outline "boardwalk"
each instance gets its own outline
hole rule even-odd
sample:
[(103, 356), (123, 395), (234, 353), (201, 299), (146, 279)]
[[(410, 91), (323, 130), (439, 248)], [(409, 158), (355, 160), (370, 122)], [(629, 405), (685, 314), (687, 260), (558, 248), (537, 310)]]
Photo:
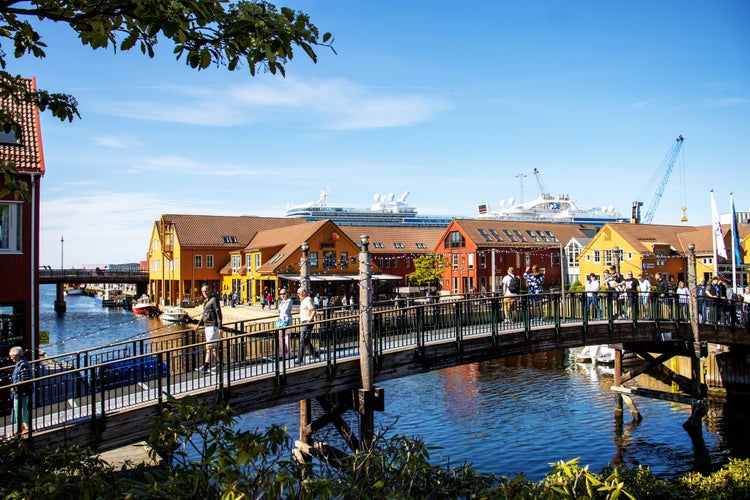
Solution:
[[(282, 359), (285, 354), (271, 322), (239, 322), (227, 325), (231, 333), (219, 343), (220, 363), (209, 374), (198, 371), (205, 349), (202, 336), (188, 330), (162, 337), (141, 339), (47, 359), (39, 365), (34, 383), (33, 446), (52, 446), (88, 442), (104, 450), (143, 440), (149, 434), (151, 418), (167, 394), (177, 397), (192, 395), (204, 398), (224, 397), (241, 413), (360, 387), (358, 315), (345, 311), (327, 311), (324, 320), (316, 324), (316, 339), (321, 359), (308, 359), (304, 367)], [(692, 330), (684, 311), (661, 304), (630, 319), (614, 319), (613, 304), (603, 304), (606, 319), (590, 320), (580, 296), (546, 295), (540, 310), (541, 318), (534, 319), (524, 298), (514, 318), (504, 318), (500, 297), (489, 297), (419, 305), (396, 309), (391, 307), (374, 310), (374, 351), (377, 381), (409, 376), (416, 373), (506, 356), (599, 344), (646, 345), (653, 352), (691, 349)], [(742, 324), (723, 326), (724, 311), (717, 309), (708, 322), (700, 325), (700, 341), (729, 345), (748, 345), (750, 337)], [(2, 421), (6, 435), (12, 431), (8, 411)], [(298, 332), (298, 325), (292, 325), (291, 332)]]

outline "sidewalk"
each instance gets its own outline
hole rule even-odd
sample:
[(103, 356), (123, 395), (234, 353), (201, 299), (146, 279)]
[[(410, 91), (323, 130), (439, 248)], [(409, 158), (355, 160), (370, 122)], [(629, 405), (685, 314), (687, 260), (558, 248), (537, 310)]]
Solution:
[[(230, 323), (238, 321), (257, 320), (275, 320), (278, 316), (278, 309), (263, 309), (259, 306), (239, 305), (234, 307), (222, 305), (221, 309), (223, 318), (223, 323)], [(196, 321), (200, 319), (203, 309), (201, 305), (194, 308), (186, 310), (192, 321)], [(297, 307), (294, 307), (292, 312), (296, 314)]]

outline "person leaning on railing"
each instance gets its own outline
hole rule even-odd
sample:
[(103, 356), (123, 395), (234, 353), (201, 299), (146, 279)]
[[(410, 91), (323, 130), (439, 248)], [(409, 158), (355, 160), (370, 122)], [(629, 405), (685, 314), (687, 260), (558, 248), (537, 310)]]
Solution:
[(23, 349), (18, 346), (14, 346), (9, 351), (9, 356), (15, 364), (11, 377), (11, 381), (13, 385), (11, 389), (13, 401), (13, 411), (12, 420), (15, 433), (20, 429), (20, 434), (27, 434), (29, 430), (29, 408), (30, 398), (32, 391), (32, 385), (23, 382), (31, 380), (32, 376), (31, 368), (24, 356)]

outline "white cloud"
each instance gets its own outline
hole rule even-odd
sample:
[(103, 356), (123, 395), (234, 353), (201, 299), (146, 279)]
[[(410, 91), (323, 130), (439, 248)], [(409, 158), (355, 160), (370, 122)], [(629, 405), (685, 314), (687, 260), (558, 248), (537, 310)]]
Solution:
[(450, 107), (448, 101), (437, 97), (389, 92), (381, 88), (366, 87), (341, 79), (306, 81), (287, 79), (280, 81), (266, 82), (259, 80), (244, 85), (199, 89), (169, 88), (170, 95), (153, 94), (153, 101), (130, 101), (107, 106), (102, 112), (135, 119), (207, 126), (232, 126), (263, 121), (307, 121), (312, 127), (342, 130), (407, 126), (425, 121)]

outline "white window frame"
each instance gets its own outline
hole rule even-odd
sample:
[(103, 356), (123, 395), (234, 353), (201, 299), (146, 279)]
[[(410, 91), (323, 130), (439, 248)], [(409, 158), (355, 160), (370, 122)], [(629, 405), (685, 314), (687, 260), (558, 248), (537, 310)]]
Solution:
[(195, 255), (194, 263), (194, 267), (197, 269), (198, 269), (202, 268), (203, 264), (203, 256), (201, 255)]
[(209, 254), (205, 256), (205, 268), (210, 269), (214, 268), (214, 256), (213, 254)]
[(0, 253), (7, 254), (19, 254), (23, 252), (23, 226), (22, 221), (23, 207), (21, 203), (13, 202), (0, 202), (0, 208), (3, 210), (0, 213), (0, 231), (3, 231), (0, 235)]

